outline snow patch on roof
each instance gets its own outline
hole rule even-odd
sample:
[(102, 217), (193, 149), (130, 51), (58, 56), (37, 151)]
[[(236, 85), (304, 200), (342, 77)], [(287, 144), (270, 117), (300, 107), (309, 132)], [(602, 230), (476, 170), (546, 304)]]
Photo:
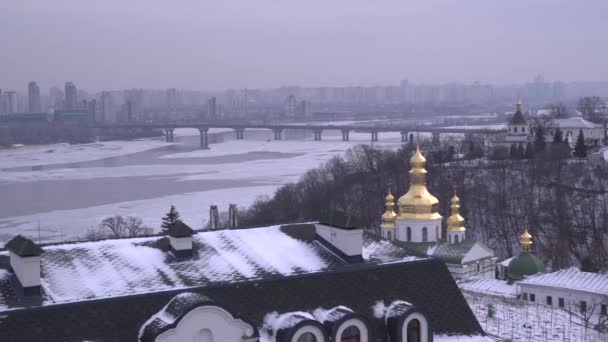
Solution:
[(233, 282), (260, 278), (267, 274), (278, 274), (286, 276), (302, 273), (311, 273), (323, 270), (328, 264), (314, 244), (295, 239), (282, 232), (278, 226), (261, 228), (207, 232), (195, 234), (193, 240), (197, 257), (177, 262), (167, 253), (153, 246), (159, 237), (111, 240), (51, 246), (46, 246), (42, 261), (42, 285), (54, 302), (60, 302), (134, 294), (205, 285), (217, 282)]
[(280, 314), (277, 312), (272, 312), (265, 315), (262, 326), (259, 330), (260, 332), (260, 342), (266, 342), (275, 341), (275, 335), (278, 330), (289, 328), (295, 325), (301, 321), (301, 319), (308, 319), (315, 320), (314, 316), (310, 313), (301, 311), (302, 312), (291, 312)]
[(505, 267), (508, 267), (509, 265), (509, 264), (514, 257), (513, 257), (506, 259), (500, 262), (500, 266), (501, 265)]
[(575, 118), (554, 119), (553, 122), (557, 127), (564, 128), (601, 128), (603, 125), (593, 123), (582, 118), (578, 117), (573, 117)]
[(565, 269), (550, 273), (544, 273), (531, 276), (519, 282), (521, 284), (525, 284), (545, 286), (555, 287), (606, 295), (608, 295), (608, 274), (593, 273), (587, 272), (581, 272), (577, 267), (570, 267), (572, 268)]
[(434, 342), (491, 342), (496, 340), (489, 337), (476, 335), (472, 336), (458, 335), (440, 335), (434, 334), (433, 339)]
[(426, 254), (429, 255), (433, 255), (440, 244), (433, 244), (435, 245), (430, 245), (427, 249)]
[(465, 280), (458, 283), (458, 285), (462, 290), (485, 294), (500, 296), (510, 298), (515, 298), (517, 295), (517, 287), (514, 285), (509, 285), (507, 281), (494, 279), (484, 278), (470, 278)]
[(379, 302), (378, 300), (372, 308), (374, 318), (380, 319), (384, 317), (386, 311), (386, 307), (384, 303), (384, 301), (380, 300)]
[(349, 308), (344, 306), (338, 306), (330, 309), (318, 308), (313, 311), (313, 315), (318, 321), (322, 323), (326, 321), (333, 321), (331, 318), (333, 314), (334, 314), (336, 310), (342, 310), (351, 312), (353, 311)]

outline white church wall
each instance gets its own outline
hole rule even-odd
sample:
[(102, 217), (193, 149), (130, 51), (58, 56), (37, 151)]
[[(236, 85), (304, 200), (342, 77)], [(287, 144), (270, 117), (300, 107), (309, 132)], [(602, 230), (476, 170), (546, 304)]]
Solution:
[[(426, 242), (436, 242), (440, 238), (441, 232), (441, 218), (433, 220), (422, 220), (418, 221), (408, 220), (409, 221), (401, 220), (397, 220), (396, 225), (396, 239), (402, 241), (421, 242), (425, 242), (423, 239), (423, 230), (426, 226), (427, 230), (427, 237)], [(407, 229), (409, 226), (411, 229), (411, 240), (407, 240)]]
[(252, 327), (248, 324), (238, 319), (234, 319), (230, 313), (219, 307), (215, 306), (202, 306), (187, 313), (179, 322), (176, 327), (163, 333), (156, 338), (155, 342), (176, 342), (189, 341), (204, 342), (227, 341), (242, 341), (244, 336), (250, 336), (254, 333)]
[(356, 256), (362, 254), (363, 234), (363, 229), (343, 229), (320, 224), (316, 224), (316, 230), (317, 234), (342, 252), (348, 256)]

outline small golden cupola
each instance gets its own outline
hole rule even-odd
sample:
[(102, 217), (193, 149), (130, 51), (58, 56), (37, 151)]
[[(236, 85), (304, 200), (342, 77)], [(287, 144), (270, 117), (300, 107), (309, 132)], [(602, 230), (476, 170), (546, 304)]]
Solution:
[(389, 192), (385, 199), (386, 201), (385, 206), (386, 204), (386, 209), (385, 213), (381, 216), (382, 221), (381, 228), (386, 229), (395, 229), (395, 220), (397, 215), (394, 211), (394, 198), (389, 187)]
[(426, 159), (422, 154), (418, 144), (416, 150), (410, 161), (411, 168), (409, 172), (410, 176), (410, 187), (407, 193), (400, 197), (398, 201), (399, 211), (398, 220), (431, 220), (442, 219), (438, 211), (439, 203), (438, 199), (429, 192), (426, 186), (426, 176), (427, 172), (425, 168)]
[(532, 247), (533, 241), (532, 242), (533, 237), (532, 236), (528, 231), (527, 227), (526, 227), (523, 233), (520, 237), (519, 239), (522, 249), (523, 252), (530, 252), (532, 251)]
[(457, 243), (462, 242), (465, 238), (465, 233), (466, 229), (464, 225), (464, 218), (460, 214), (460, 200), (455, 191), (453, 198), (451, 200), (451, 214), (447, 220), (448, 240), (449, 243)]

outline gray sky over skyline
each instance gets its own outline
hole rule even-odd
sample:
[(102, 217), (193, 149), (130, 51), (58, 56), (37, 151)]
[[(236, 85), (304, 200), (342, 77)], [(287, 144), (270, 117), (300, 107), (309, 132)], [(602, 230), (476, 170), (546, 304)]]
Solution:
[(206, 90), (232, 88), (265, 88), (285, 85), (324, 86), (397, 84), (404, 77), (415, 83), (479, 82), (500, 83), (521, 83), (540, 73), (548, 80), (583, 81), (608, 80), (607, 0), (502, 0), (387, 0), (383, 1), (337, 0), (276, 1), (266, 0), (179, 0), (173, 1), (147, 0), (114, 0), (94, 1), (72, 0), (2, 1), (0, 5), (0, 88), (23, 91), (30, 80), (36, 80), (45, 91), (51, 86), (73, 81), (81, 88), (93, 91), (138, 87)]

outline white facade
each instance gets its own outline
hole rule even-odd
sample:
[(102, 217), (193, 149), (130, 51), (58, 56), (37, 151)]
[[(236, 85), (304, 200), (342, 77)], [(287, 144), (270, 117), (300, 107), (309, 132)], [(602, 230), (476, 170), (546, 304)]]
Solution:
[(448, 242), (451, 243), (456, 244), (461, 242), (465, 240), (465, 231), (452, 231), (448, 230), (447, 232), (448, 238)]
[(10, 251), (10, 265), (19, 281), (23, 287), (33, 287), (41, 285), (40, 278), (40, 267), (41, 257), (39, 256), (21, 257), (16, 254)]
[(432, 220), (396, 220), (395, 235), (394, 239), (401, 241), (412, 242), (437, 242), (441, 237), (441, 223), (442, 217)]
[(603, 125), (590, 122), (581, 118), (568, 118), (564, 119), (556, 119), (552, 120), (552, 127), (546, 136), (546, 141), (552, 141), (556, 129), (559, 128), (562, 132), (564, 139), (568, 138), (568, 141), (572, 147), (575, 143), (581, 129), (582, 129), (586, 143), (592, 145), (601, 143), (604, 138), (605, 134)]
[(180, 320), (175, 328), (164, 332), (155, 339), (156, 342), (180, 342), (184, 341), (203, 342), (242, 341), (247, 341), (246, 336), (253, 336), (254, 330), (250, 325), (239, 319), (235, 319), (228, 311), (216, 306), (201, 306), (189, 312)]
[(531, 135), (531, 131), (529, 125), (516, 125), (508, 124), (508, 133), (505, 138), (505, 142), (510, 143), (525, 143), (528, 141), (528, 137)]
[(318, 235), (331, 244), (346, 255), (349, 256), (357, 256), (362, 254), (363, 234), (363, 229), (343, 229), (320, 224), (316, 224), (316, 231)]
[(564, 288), (521, 283), (517, 283), (518, 291), (521, 299), (530, 302), (563, 308), (574, 313), (581, 314), (591, 317), (606, 316), (606, 312), (608, 304), (608, 288), (606, 294), (601, 294)]
[(176, 251), (181, 251), (192, 250), (192, 238), (191, 236), (187, 237), (173, 237), (169, 237), (171, 247)]

